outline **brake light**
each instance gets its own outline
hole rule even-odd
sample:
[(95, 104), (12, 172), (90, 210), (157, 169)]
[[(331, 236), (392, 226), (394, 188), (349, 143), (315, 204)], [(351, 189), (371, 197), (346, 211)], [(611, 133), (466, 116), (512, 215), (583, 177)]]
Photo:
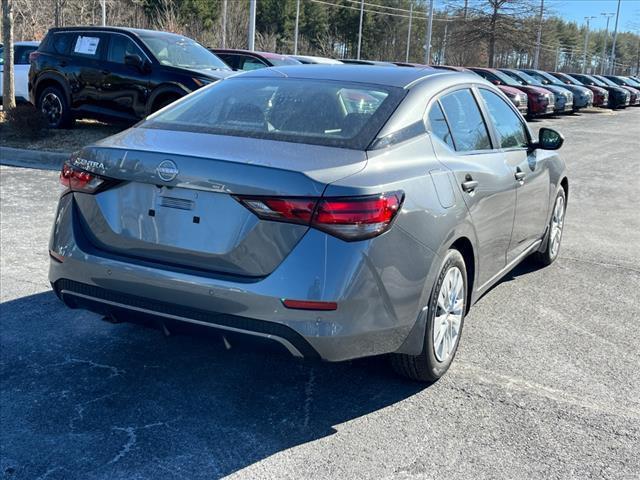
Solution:
[(62, 167), (60, 175), (60, 181), (63, 186), (74, 192), (93, 193), (101, 186), (105, 183), (104, 179), (96, 175), (73, 166), (65, 162)]
[(388, 230), (401, 207), (404, 197), (403, 192), (398, 191), (362, 197), (290, 198), (258, 197), (236, 197), (240, 202), (257, 216), (262, 219), (307, 225), (335, 236), (344, 240), (351, 241), (361, 240), (377, 236)]
[(28, 57), (30, 63), (34, 62), (38, 57), (40, 54), (40, 52), (36, 50), (36, 51), (31, 52)]

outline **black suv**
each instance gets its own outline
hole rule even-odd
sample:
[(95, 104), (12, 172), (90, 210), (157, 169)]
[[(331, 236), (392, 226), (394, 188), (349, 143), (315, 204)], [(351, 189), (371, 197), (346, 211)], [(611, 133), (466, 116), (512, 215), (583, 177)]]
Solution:
[(45, 115), (50, 126), (56, 128), (71, 127), (74, 118), (92, 118), (109, 121), (134, 122), (204, 85), (228, 76), (233, 73), (222, 60), (190, 38), (165, 32), (115, 27), (51, 28), (37, 50), (30, 55), (29, 88), (30, 99)]

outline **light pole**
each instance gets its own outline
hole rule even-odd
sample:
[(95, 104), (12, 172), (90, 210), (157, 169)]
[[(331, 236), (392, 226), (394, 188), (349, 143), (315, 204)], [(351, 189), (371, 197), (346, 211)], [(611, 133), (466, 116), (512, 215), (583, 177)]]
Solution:
[(586, 72), (586, 63), (588, 44), (589, 32), (590, 24), (590, 20), (593, 19), (598, 18), (595, 16), (591, 16), (587, 17), (584, 17), (586, 21), (586, 26), (585, 39), (583, 55), (582, 69), (582, 73), (585, 74)]
[(433, 22), (433, 13), (434, 0), (430, 0), (429, 12), (427, 24), (427, 33), (425, 41), (425, 64), (429, 65), (431, 60), (431, 42)]
[(298, 55), (298, 46), (299, 24), (300, 4), (300, 0), (296, 0), (296, 14), (295, 21), (294, 42), (294, 55)]
[(407, 38), (406, 55), (405, 62), (409, 62), (410, 49), (411, 37), (412, 22), (413, 6), (413, 2), (411, 2), (410, 5), (409, 17), (408, 30)]
[(544, 6), (544, 0), (541, 0), (540, 9), (539, 22), (539, 26), (537, 35), (536, 48), (534, 58), (534, 69), (538, 69), (540, 51), (541, 47), (541, 40), (543, 24)]
[(249, 0), (249, 8), (250, 6), (249, 15), (248, 42), (248, 48), (251, 52), (255, 50), (255, 36), (256, 14), (256, 9), (257, 5), (256, 4), (257, 0)]
[(364, 0), (361, 0), (360, 10), (359, 25), (358, 39), (357, 52), (357, 59), (359, 60), (361, 56), (362, 33), (363, 26), (364, 4)]
[(101, 2), (102, 18), (102, 26), (106, 26), (106, 0), (102, 0)]
[(226, 44), (227, 22), (227, 0), (223, 0), (222, 9), (222, 49), (226, 48)]
[(602, 57), (601, 68), (601, 75), (604, 75), (605, 70), (606, 56), (606, 47), (608, 31), (608, 27), (610, 18), (616, 14), (612, 13), (601, 13), (601, 15), (606, 17), (606, 25), (605, 32), (603, 40)]
[(618, 25), (619, 14), (620, 10), (621, 0), (618, 0), (616, 16), (615, 24), (614, 28), (613, 41), (611, 52), (611, 65), (609, 70), (609, 74), (612, 75), (615, 73), (615, 54), (617, 37)]
[(448, 19), (443, 21), (445, 21), (444, 35), (440, 63), (440, 64), (445, 65), (446, 65), (446, 52), (448, 33), (448, 26), (450, 21), (453, 21)]

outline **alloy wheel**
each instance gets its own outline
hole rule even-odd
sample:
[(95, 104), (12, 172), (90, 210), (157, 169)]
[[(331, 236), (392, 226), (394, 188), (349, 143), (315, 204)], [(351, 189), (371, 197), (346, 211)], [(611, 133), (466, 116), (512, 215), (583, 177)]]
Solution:
[(63, 107), (61, 99), (54, 93), (50, 92), (43, 97), (41, 105), (41, 110), (50, 125), (56, 125), (59, 121), (62, 115)]
[(440, 362), (445, 362), (454, 352), (460, 331), (465, 304), (465, 295), (464, 280), (461, 272), (459, 268), (454, 266), (448, 270), (442, 283), (438, 295), (434, 320), (433, 335), (433, 344), (435, 357)]
[(564, 206), (565, 204), (563, 196), (558, 196), (555, 205), (551, 221), (550, 242), (550, 249), (549, 251), (551, 258), (555, 258), (558, 253), (560, 246), (562, 235), (565, 210)]

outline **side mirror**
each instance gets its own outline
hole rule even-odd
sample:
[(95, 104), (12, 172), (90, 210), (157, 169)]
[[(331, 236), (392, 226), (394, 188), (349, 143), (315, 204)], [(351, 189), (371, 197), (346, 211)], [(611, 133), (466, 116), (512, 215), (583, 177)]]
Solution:
[(144, 65), (144, 63), (142, 59), (139, 55), (135, 54), (129, 54), (124, 56), (124, 63), (127, 65), (132, 66), (138, 68), (142, 70)]
[(564, 137), (558, 132), (552, 129), (546, 127), (542, 127), (539, 132), (539, 137), (538, 141), (534, 146), (534, 148), (538, 148), (546, 150), (558, 150), (562, 146), (564, 141)]

